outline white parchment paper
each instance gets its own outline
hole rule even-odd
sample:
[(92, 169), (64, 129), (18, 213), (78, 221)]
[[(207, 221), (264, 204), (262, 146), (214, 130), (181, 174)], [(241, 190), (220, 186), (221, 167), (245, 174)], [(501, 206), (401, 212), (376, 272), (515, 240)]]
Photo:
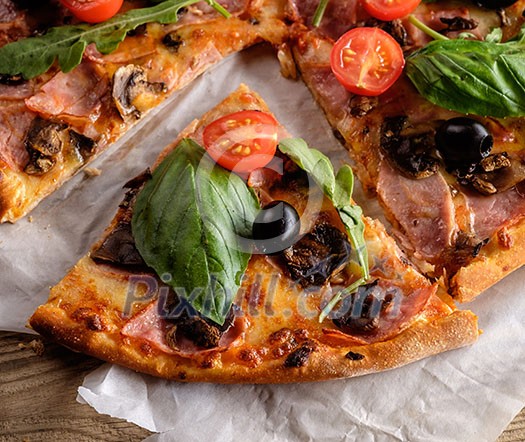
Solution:
[[(446, 353), (393, 371), (346, 380), (317, 383), (274, 386), (182, 384), (157, 379), (107, 364), (90, 374), (79, 389), (79, 400), (87, 402), (99, 412), (126, 419), (155, 432), (163, 432), (147, 440), (216, 441), (248, 440), (333, 441), (493, 441), (525, 404), (525, 288), (524, 271), (518, 271), (466, 307), (478, 314), (483, 334), (474, 346)], [(310, 145), (329, 153), (336, 164), (346, 158), (346, 154), (334, 138), (323, 116), (303, 84), (281, 78), (274, 54), (263, 48), (256, 48), (226, 60), (157, 110), (108, 152), (90, 166), (101, 169), (101, 176), (87, 178), (82, 172), (43, 203), (27, 218), (14, 225), (0, 225), (0, 330), (28, 331), (23, 327), (33, 310), (47, 299), (48, 287), (56, 283), (100, 235), (114, 214), (123, 195), (122, 184), (144, 170), (185, 125), (211, 108), (243, 82), (259, 92), (292, 134), (306, 138)]]

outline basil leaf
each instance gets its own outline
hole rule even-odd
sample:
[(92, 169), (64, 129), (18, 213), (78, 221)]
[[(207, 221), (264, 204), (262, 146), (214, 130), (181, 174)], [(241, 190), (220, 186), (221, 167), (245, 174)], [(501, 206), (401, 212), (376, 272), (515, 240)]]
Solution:
[(525, 116), (525, 43), (523, 32), (518, 39), (504, 43), (498, 43), (487, 41), (457, 40), (434, 41), (407, 57), (406, 73), (418, 90), (420, 94), (433, 103), (445, 108), (468, 114), (503, 118), (510, 116)]
[[(200, 0), (167, 0), (152, 7), (129, 10), (97, 25), (84, 24), (55, 27), (42, 36), (27, 38), (8, 44), (0, 48), (0, 74), (11, 75), (21, 75), (26, 79), (31, 79), (47, 71), (57, 59), (60, 69), (64, 72), (69, 72), (80, 63), (85, 50), (88, 44), (95, 43), (97, 48), (101, 53), (106, 54), (116, 50), (128, 32), (143, 24), (151, 22), (158, 22), (164, 24), (173, 23), (178, 20), (178, 14), (181, 9), (198, 2)], [(224, 15), (229, 16), (228, 12), (213, 0), (206, 0), (209, 4)]]
[(351, 204), (351, 196), (353, 191), (354, 179), (351, 168), (346, 165), (341, 168), (336, 177), (330, 160), (318, 150), (310, 148), (304, 140), (295, 138), (282, 140), (279, 145), (279, 150), (287, 156), (310, 175), (332, 202), (337, 210), (353, 245), (362, 270), (363, 278), (368, 279), (369, 273), (368, 257), (364, 235), (364, 224), (362, 220), (362, 211), (359, 206)]
[(179, 296), (183, 297), (201, 314), (222, 325), (240, 286), (242, 277), (247, 267), (251, 253), (243, 238), (250, 238), (253, 221), (260, 208), (256, 197), (240, 177), (217, 166), (199, 145), (192, 140), (185, 139), (176, 148), (154, 171), (152, 178), (138, 195), (132, 219), (132, 228), (137, 248), (147, 265), (153, 268), (163, 281), (172, 287)]
[(302, 169), (312, 176), (312, 177), (327, 196), (332, 199), (335, 189), (335, 177), (333, 168), (329, 159), (318, 150), (309, 148), (307, 144), (303, 139), (297, 138), (291, 138), (280, 141), (279, 150), (290, 158)]

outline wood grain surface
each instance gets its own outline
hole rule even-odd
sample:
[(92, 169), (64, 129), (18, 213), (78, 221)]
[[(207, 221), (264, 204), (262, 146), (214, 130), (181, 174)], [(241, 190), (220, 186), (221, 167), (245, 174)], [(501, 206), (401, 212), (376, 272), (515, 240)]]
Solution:
[[(45, 343), (43, 347), (41, 341), (30, 335), (0, 332), (0, 442), (21, 441), (27, 442), (40, 441), (80, 442), (103, 441), (115, 442), (128, 441), (140, 441), (152, 433), (125, 421), (98, 414), (89, 406), (76, 402), (76, 389), (82, 382), (84, 376), (102, 364), (99, 360), (73, 352), (54, 344)], [(496, 442), (525, 442), (525, 408), (514, 420)]]

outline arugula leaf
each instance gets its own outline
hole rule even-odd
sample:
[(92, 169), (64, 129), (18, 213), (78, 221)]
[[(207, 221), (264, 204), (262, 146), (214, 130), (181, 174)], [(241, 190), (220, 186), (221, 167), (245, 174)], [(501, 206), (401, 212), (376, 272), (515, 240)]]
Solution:
[(310, 175), (323, 191), (326, 196), (331, 200), (340, 216), (354, 248), (365, 280), (369, 278), (368, 254), (364, 237), (364, 224), (362, 220), (362, 211), (359, 206), (351, 204), (351, 196), (353, 191), (354, 179), (351, 167), (344, 165), (335, 176), (332, 164), (328, 158), (318, 150), (310, 148), (303, 139), (295, 138), (280, 140), (279, 150), (287, 156)]
[(525, 116), (525, 34), (523, 29), (517, 39), (502, 43), (494, 42), (497, 37), (496, 33), (487, 41), (463, 40), (452, 40), (434, 41), (407, 57), (406, 73), (422, 96), (436, 105), (463, 113), (502, 118), (512, 116)]
[(180, 296), (185, 298), (201, 314), (222, 325), (239, 288), (251, 254), (243, 245), (242, 238), (250, 238), (254, 218), (260, 209), (257, 199), (241, 178), (215, 165), (201, 146), (186, 138), (176, 148), (155, 170), (151, 179), (137, 197), (132, 220), (132, 229), (137, 248), (146, 263)]
[[(147, 8), (134, 9), (118, 15), (102, 23), (95, 25), (84, 24), (63, 26), (51, 28), (47, 33), (41, 36), (28, 38), (10, 43), (0, 48), (0, 74), (11, 75), (21, 75), (26, 79), (31, 79), (47, 71), (57, 59), (60, 69), (64, 72), (69, 72), (80, 63), (85, 50), (88, 44), (95, 43), (97, 48), (101, 53), (106, 54), (116, 50), (128, 32), (143, 24), (151, 22), (158, 22), (162, 24), (175, 23), (178, 19), (178, 14), (181, 9), (198, 2), (200, 0), (167, 0), (154, 6)], [(226, 17), (230, 14), (214, 0), (205, 0), (213, 7)]]

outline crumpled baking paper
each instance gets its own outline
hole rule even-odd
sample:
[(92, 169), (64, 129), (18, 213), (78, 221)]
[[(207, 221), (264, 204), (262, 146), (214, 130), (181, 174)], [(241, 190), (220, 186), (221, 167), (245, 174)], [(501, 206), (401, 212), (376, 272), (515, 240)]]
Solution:
[[(79, 400), (86, 402), (102, 413), (125, 419), (157, 433), (147, 440), (222, 441), (252, 440), (267, 441), (436, 441), (494, 441), (525, 403), (525, 295), (524, 270), (516, 272), (469, 305), (461, 306), (475, 312), (484, 331), (476, 345), (443, 354), (391, 371), (352, 379), (317, 383), (281, 385), (240, 385), (184, 384), (157, 379), (106, 363), (88, 376), (79, 390)], [(150, 165), (159, 153), (192, 119), (197, 118), (244, 82), (260, 93), (291, 133), (306, 139), (310, 145), (329, 153), (338, 168), (348, 156), (334, 138), (321, 112), (302, 83), (281, 78), (274, 53), (262, 46), (229, 58), (164, 104), (90, 167), (100, 169), (101, 176), (89, 177), (81, 172), (24, 219), (13, 225), (0, 225), (0, 330), (28, 331), (23, 327), (33, 310), (47, 299), (49, 286), (57, 283), (100, 235), (114, 214), (124, 193), (122, 185)], [(362, 202), (369, 209), (375, 206), (369, 202)]]

